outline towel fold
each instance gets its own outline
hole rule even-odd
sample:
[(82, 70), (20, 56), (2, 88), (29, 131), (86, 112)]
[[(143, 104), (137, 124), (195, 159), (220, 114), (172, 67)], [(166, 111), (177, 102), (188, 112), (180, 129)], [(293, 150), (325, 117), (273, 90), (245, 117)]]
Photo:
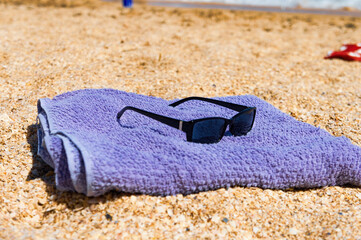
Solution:
[(361, 148), (353, 144), (345, 137), (335, 137), (323, 130), (297, 120), (275, 108), (270, 104), (252, 95), (223, 97), (216, 99), (257, 108), (257, 114), (253, 128), (246, 136), (233, 137), (227, 130), (222, 140), (215, 144), (203, 144), (187, 142), (185, 133), (132, 111), (126, 111), (121, 119), (120, 124), (116, 121), (116, 115), (124, 106), (132, 106), (163, 115), (184, 120), (218, 116), (228, 118), (232, 117), (236, 112), (213, 104), (199, 101), (189, 101), (174, 108), (168, 106), (172, 101), (109, 89), (86, 89), (67, 93), (57, 96), (53, 99), (43, 98), (38, 101), (38, 153), (44, 161), (54, 168), (56, 176), (56, 188), (62, 191), (74, 191), (91, 196), (98, 196), (110, 190), (155, 195), (187, 194), (230, 186), (254, 186), (275, 189), (300, 188), (310, 188), (331, 185), (340, 185), (349, 184), (361, 187)]

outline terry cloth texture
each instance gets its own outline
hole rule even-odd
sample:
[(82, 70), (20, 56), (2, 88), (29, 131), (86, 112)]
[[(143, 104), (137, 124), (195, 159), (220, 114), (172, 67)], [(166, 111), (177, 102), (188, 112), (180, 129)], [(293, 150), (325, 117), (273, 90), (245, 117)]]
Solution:
[(91, 196), (97, 196), (111, 190), (116, 190), (124, 192), (157, 195), (187, 194), (231, 186), (254, 186), (273, 189), (304, 188), (349, 184), (361, 187), (361, 148), (353, 144), (345, 137), (335, 137), (320, 128), (298, 121), (266, 102), (252, 95), (221, 97), (216, 99), (258, 108), (253, 129), (245, 136), (233, 137), (227, 130), (222, 140), (215, 144), (203, 144), (187, 142), (185, 133), (132, 111), (126, 111), (121, 119), (120, 124), (116, 121), (116, 115), (124, 106), (132, 106), (167, 116), (184, 120), (217, 116), (230, 118), (237, 112), (212, 104), (194, 100), (182, 104), (174, 108), (168, 106), (172, 101), (109, 89), (89, 89), (66, 93), (51, 99), (46, 98), (38, 100), (38, 116), (40, 122), (38, 128), (38, 153), (42, 159), (55, 169), (57, 188), (62, 191), (75, 191)]

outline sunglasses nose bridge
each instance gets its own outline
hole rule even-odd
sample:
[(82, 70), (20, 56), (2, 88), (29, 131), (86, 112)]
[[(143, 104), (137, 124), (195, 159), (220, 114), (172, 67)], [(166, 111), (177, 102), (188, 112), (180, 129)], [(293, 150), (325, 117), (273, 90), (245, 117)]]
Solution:
[(230, 128), (232, 128), (234, 124), (234, 120), (235, 116), (233, 117), (232, 118), (228, 120), (227, 125), (228, 125), (230, 130), (232, 129)]
[(237, 117), (240, 117), (238, 116), (242, 114), (239, 113), (237, 114), (227, 121), (229, 121), (228, 125), (229, 123), (229, 130), (233, 136), (234, 134), (235, 136), (235, 134), (234, 130), (235, 132), (234, 125)]

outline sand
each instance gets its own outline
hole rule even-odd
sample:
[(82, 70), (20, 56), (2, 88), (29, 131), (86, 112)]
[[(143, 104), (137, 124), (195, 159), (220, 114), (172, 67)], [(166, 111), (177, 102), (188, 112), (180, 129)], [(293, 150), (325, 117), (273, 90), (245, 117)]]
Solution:
[(237, 187), (183, 196), (156, 197), (143, 195), (132, 195), (113, 192), (97, 198), (89, 198), (80, 194), (56, 192), (53, 171), (36, 156), (36, 103), (39, 98), (52, 97), (67, 91), (88, 88), (112, 88), (170, 99), (196, 95), (205, 97), (250, 94), (260, 97), (295, 118), (326, 130), (335, 136), (345, 135), (356, 145), (361, 146), (361, 63), (322, 59), (328, 51), (337, 49), (345, 42), (360, 42), (361, 30), (361, 18), (234, 11), (165, 8), (136, 5), (132, 10), (124, 9), (117, 3), (83, 2), (61, 1), (53, 6), (45, 1), (36, 4), (17, 5), (11, 1), (0, 6), (0, 239), (253, 239), (361, 239), (361, 189), (350, 187), (329, 187), (299, 191), (284, 191)]

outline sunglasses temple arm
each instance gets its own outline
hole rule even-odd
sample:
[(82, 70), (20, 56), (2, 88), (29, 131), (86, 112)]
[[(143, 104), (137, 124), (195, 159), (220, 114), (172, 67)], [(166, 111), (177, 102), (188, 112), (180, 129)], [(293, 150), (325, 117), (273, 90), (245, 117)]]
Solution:
[(206, 98), (200, 97), (188, 97), (175, 102), (169, 105), (170, 106), (174, 107), (179, 105), (187, 101), (194, 100), (198, 100), (207, 102), (222, 106), (236, 111), (242, 111), (250, 107), (231, 103), (213, 99)]
[(177, 129), (184, 131), (184, 127), (182, 125), (189, 123), (177, 119), (171, 118), (153, 113), (140, 109), (134, 107), (128, 106), (129, 107), (124, 107), (117, 115), (117, 120), (119, 123), (120, 118), (126, 110), (131, 110), (136, 112), (153, 119), (158, 121), (162, 123)]

